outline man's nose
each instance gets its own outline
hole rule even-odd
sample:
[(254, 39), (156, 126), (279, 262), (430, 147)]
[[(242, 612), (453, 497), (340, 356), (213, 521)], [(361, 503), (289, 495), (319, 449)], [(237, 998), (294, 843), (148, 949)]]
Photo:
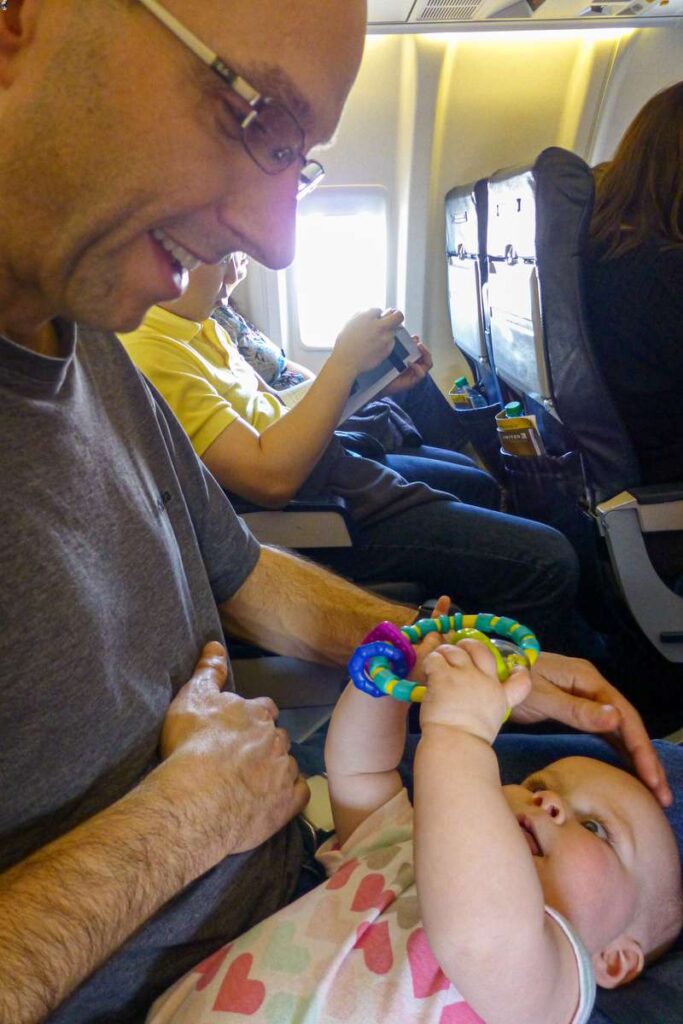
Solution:
[(566, 817), (566, 811), (561, 797), (553, 791), (544, 790), (533, 793), (532, 804), (545, 812), (558, 825), (564, 824)]
[(298, 171), (298, 163), (281, 174), (269, 176), (255, 167), (253, 177), (241, 187), (238, 200), (233, 193), (219, 208), (218, 215), (227, 228), (238, 232), (243, 240), (244, 249), (259, 262), (272, 269), (282, 269), (292, 262), (295, 247)]

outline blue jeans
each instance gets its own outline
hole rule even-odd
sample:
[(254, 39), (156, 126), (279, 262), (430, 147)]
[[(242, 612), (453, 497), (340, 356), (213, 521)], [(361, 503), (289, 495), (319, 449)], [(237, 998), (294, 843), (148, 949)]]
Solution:
[(457, 414), (446, 397), (441, 392), (431, 376), (427, 375), (424, 379), (408, 391), (393, 397), (394, 401), (406, 411), (422, 436), (424, 443), (442, 449), (459, 449), (469, 440)]
[(410, 482), (421, 481), (438, 490), (443, 491), (466, 503), (480, 507), (498, 510), (500, 506), (500, 489), (493, 477), (477, 466), (472, 459), (461, 453), (425, 445), (410, 449), (403, 449), (397, 453), (386, 455), (384, 462), (393, 470)]
[(307, 556), (362, 585), (380, 582), (414, 582), (422, 585), (429, 597), (447, 594), (466, 612), (486, 611), (514, 617), (535, 631), (544, 649), (575, 654), (583, 653), (572, 619), (578, 579), (578, 562), (569, 541), (550, 527), (486, 508), (444, 500), (426, 504), (395, 514), (375, 524), (355, 527), (352, 547), (306, 550)]

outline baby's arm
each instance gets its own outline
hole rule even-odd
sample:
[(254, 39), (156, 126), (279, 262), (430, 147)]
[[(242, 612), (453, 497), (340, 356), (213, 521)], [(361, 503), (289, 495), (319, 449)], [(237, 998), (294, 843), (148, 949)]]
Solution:
[[(337, 840), (342, 844), (365, 819), (399, 792), (402, 784), (397, 768), (404, 750), (408, 704), (388, 697), (372, 698), (349, 684), (335, 707), (325, 746), (325, 760)], [(423, 681), (425, 660), (441, 643), (438, 634), (430, 633), (416, 649), (417, 661), (411, 673), (412, 680)], [(433, 611), (435, 617), (449, 613), (450, 597), (444, 595), (439, 597)]]
[(495, 755), (491, 747), (507, 709), (524, 699), (531, 684), (526, 673), (517, 673), (502, 687), (497, 678), (491, 653), (475, 641), (467, 641), (455, 647), (442, 647), (425, 661), (428, 690), (421, 712), (422, 734), (415, 761), (415, 862), (417, 887), (424, 924), (431, 947), (442, 968), (477, 1013), (490, 1024), (568, 1024), (578, 1003), (578, 976), (574, 955), (565, 937), (544, 912), (543, 894), (533, 860), (521, 830), (504, 797)]
[(369, 815), (389, 801), (403, 787), (397, 768), (404, 749), (408, 704), (388, 697), (372, 698), (349, 683), (334, 710), (325, 746), (325, 761), (337, 840), (342, 844)]

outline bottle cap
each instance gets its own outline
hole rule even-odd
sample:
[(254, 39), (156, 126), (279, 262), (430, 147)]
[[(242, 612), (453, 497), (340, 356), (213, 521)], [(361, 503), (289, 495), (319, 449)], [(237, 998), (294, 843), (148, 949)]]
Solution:
[(506, 404), (504, 408), (505, 410), (506, 417), (511, 418), (518, 417), (523, 415), (523, 409), (522, 404), (518, 401), (514, 401)]
[(468, 387), (468, 381), (466, 376), (460, 376), (454, 380), (454, 387), (459, 388)]

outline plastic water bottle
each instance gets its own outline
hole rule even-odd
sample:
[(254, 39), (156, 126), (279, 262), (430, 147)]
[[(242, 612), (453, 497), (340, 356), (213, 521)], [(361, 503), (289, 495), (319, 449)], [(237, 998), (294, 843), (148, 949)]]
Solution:
[(467, 377), (463, 375), (455, 379), (452, 387), (449, 392), (449, 396), (453, 405), (457, 409), (467, 409), (485, 406), (486, 402), (485, 398), (469, 385)]
[(545, 454), (544, 446), (537, 428), (536, 419), (533, 415), (524, 413), (522, 405), (519, 401), (508, 402), (501, 412), (496, 415), (497, 429), (501, 449), (505, 452), (523, 458), (533, 458)]

